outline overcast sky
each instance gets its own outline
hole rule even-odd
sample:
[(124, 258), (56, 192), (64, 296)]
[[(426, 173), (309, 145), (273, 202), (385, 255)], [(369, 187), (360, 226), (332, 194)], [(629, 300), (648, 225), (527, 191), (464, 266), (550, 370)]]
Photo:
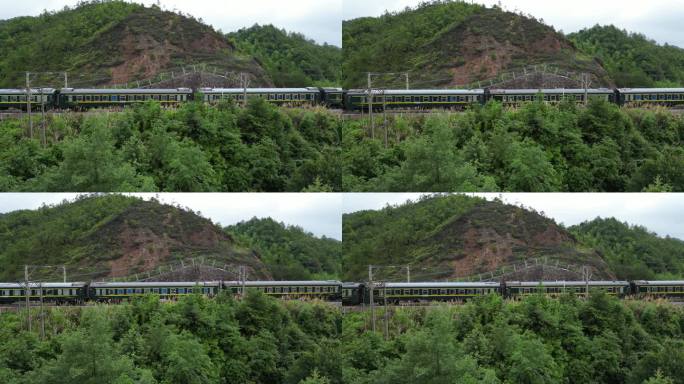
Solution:
[[(586, 27), (591, 27), (598, 23), (602, 25), (612, 24), (622, 29), (641, 33), (661, 43), (667, 43), (684, 48), (684, 30), (681, 26), (684, 15), (684, 0), (639, 1), (635, 0), (605, 0), (601, 1), (591, 0), (555, 1), (543, 0), (473, 0), (473, 2), (490, 6), (500, 2), (504, 9), (511, 11), (519, 10), (526, 14), (531, 14), (565, 33), (575, 32)], [(343, 0), (343, 16), (344, 20), (365, 16), (379, 16), (386, 10), (397, 11), (409, 6), (413, 7), (419, 4), (421, 0)]]
[[(324, 235), (330, 238), (341, 239), (341, 216), (342, 194), (334, 193), (317, 194), (291, 193), (270, 194), (266, 193), (204, 194), (185, 194), (166, 193), (162, 194), (130, 194), (147, 198), (158, 196), (162, 202), (191, 208), (195, 212), (200, 211), (202, 215), (221, 225), (225, 226), (256, 217), (262, 218), (270, 217), (277, 221), (292, 225), (296, 225), (320, 237)], [(79, 194), (70, 193), (15, 193), (0, 194), (0, 214), (20, 209), (37, 209), (43, 204), (56, 204), (65, 199), (71, 200)]]
[[(606, 218), (614, 217), (621, 221), (636, 225), (641, 225), (662, 236), (668, 235), (684, 240), (684, 194), (641, 194), (619, 193), (615, 194), (593, 193), (508, 193), (504, 194), (492, 193), (479, 194), (469, 194), (482, 196), (490, 200), (502, 196), (506, 203), (531, 207), (538, 211), (543, 211), (547, 217), (553, 218), (559, 223), (569, 226), (593, 219), (598, 216)], [(377, 210), (388, 204), (399, 204), (409, 200), (415, 200), (422, 194), (410, 193), (379, 193), (375, 194), (344, 194), (342, 213), (347, 213), (369, 209)]]
[[(289, 31), (299, 32), (318, 42), (341, 46), (341, 22), (342, 0), (213, 0), (159, 0), (160, 5), (167, 10), (178, 10), (186, 14), (191, 14), (197, 18), (202, 18), (204, 22), (224, 32), (231, 32), (244, 27), (249, 27), (256, 23), (262, 24), (271, 24)], [(32, 16), (39, 15), (44, 10), (55, 10), (62, 9), (65, 5), (72, 6), (78, 3), (78, 0), (23, 0), (18, 2), (3, 1), (0, 10), (0, 19), (6, 19), (19, 16)], [(136, 3), (156, 4), (158, 0), (137, 0)]]

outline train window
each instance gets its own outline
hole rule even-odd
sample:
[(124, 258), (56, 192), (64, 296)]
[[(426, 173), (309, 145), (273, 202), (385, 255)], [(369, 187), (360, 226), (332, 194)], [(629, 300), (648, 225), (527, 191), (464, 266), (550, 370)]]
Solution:
[(446, 102), (448, 98), (447, 96), (441, 96), (440, 98), (442, 102)]

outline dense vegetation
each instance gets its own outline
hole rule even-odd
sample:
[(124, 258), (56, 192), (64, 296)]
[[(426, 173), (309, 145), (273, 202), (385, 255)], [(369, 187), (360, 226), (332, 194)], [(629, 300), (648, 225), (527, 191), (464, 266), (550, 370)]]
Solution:
[(372, 139), (367, 119), (346, 122), (343, 128), (343, 188), (347, 191), (569, 191), (628, 191), (661, 190), (684, 191), (684, 180), (681, 170), (684, 166), (684, 118), (664, 110), (624, 110), (613, 104), (602, 101), (592, 101), (585, 109), (567, 101), (557, 106), (538, 102), (528, 103), (518, 109), (508, 109), (495, 102), (458, 114), (405, 117), (391, 117), (385, 131), (379, 118)]
[(233, 235), (236, 240), (242, 241), (252, 248), (258, 251), (263, 262), (268, 265), (274, 280), (316, 280), (339, 279), (341, 271), (341, 261), (342, 243), (337, 240), (324, 237), (319, 238), (297, 226), (289, 226), (269, 218), (263, 219), (255, 218), (227, 227), (226, 231)]
[(604, 219), (598, 218), (569, 228), (578, 238), (581, 242), (600, 251), (603, 257), (611, 266), (620, 279), (680, 279), (684, 274), (684, 240), (668, 237), (663, 238), (641, 226), (632, 226), (612, 218)]
[(641, 34), (635, 33), (629, 33), (614, 26), (596, 26), (568, 35), (579, 49), (599, 59), (618, 87), (680, 87), (684, 85), (684, 49), (667, 44), (661, 45)]
[(272, 25), (259, 26), (255, 25), (249, 28), (241, 29), (228, 35), (238, 48), (253, 55), (266, 70), (277, 87), (328, 86), (339, 86), (341, 79), (341, 70), (342, 48), (326, 44), (320, 45), (298, 33), (289, 33)]
[(586, 302), (569, 295), (554, 300), (537, 294), (517, 302), (508, 302), (495, 295), (478, 299), (466, 305), (436, 308), (400, 308), (391, 310), (388, 339), (383, 338), (384, 323), (382, 309), (378, 314), (378, 332), (369, 332), (369, 311), (344, 316), (342, 341), (344, 382), (350, 384), (374, 383), (410, 384), (417, 383), (435, 384), (468, 383), (529, 383), (540, 384), (573, 383), (679, 384), (684, 382), (684, 310), (667, 303), (645, 302), (624, 302), (597, 292)]
[(328, 191), (341, 189), (339, 133), (339, 120), (324, 109), (280, 109), (260, 99), (249, 102), (245, 109), (229, 103), (214, 107), (198, 102), (185, 104), (174, 110), (166, 110), (154, 101), (120, 113), (102, 113), (83, 115), (66, 114), (52, 117), (47, 126), (47, 147), (41, 147), (39, 139), (26, 138), (27, 121), (11, 120), (0, 122), (0, 191), (204, 191), (300, 191), (305, 190)]
[(63, 307), (46, 310), (45, 323), (45, 337), (41, 337), (38, 311), (34, 309), (32, 329), (27, 331), (25, 312), (0, 314), (0, 376), (4, 384), (89, 384), (93, 383), (140, 384), (162, 383), (167, 384), (244, 384), (337, 384), (342, 382), (337, 353), (340, 344), (341, 320), (339, 311), (323, 303), (307, 302), (281, 302), (261, 294), (249, 293), (244, 300), (237, 301), (224, 294), (212, 300), (198, 295), (185, 297), (174, 303), (160, 303), (158, 297), (151, 296), (138, 299), (129, 304), (80, 308)]

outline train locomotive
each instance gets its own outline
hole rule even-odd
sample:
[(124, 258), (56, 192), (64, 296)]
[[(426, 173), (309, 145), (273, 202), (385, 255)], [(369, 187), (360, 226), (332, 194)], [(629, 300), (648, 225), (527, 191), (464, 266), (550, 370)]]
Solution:
[(579, 103), (594, 99), (600, 99), (622, 106), (636, 107), (653, 105), (676, 107), (684, 104), (684, 88), (556, 89), (452, 89), (374, 90), (354, 89), (304, 87), (306, 88), (202, 88), (195, 90), (188, 88), (164, 89), (82, 89), (66, 88), (58, 89), (46, 88), (32, 89), (30, 94), (24, 89), (0, 89), (0, 110), (27, 110), (30, 103), (32, 111), (45, 110), (84, 110), (92, 108), (112, 108), (129, 106), (154, 100), (168, 107), (194, 100), (198, 94), (205, 103), (216, 103), (222, 100), (232, 100), (238, 103), (250, 98), (261, 98), (272, 104), (297, 106), (314, 105), (356, 113), (367, 111), (400, 110), (430, 110), (435, 109), (462, 110), (494, 100), (508, 106), (515, 106), (534, 101), (556, 103), (566, 100)]

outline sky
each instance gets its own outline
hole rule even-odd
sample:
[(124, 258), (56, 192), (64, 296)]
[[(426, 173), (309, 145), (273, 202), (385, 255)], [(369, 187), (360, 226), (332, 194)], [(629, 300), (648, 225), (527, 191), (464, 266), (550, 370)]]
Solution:
[[(612, 24), (622, 29), (641, 33), (662, 44), (667, 43), (684, 48), (684, 29), (680, 28), (684, 17), (684, 0), (639, 1), (635, 0), (605, 0), (601, 1), (591, 0), (555, 1), (545, 0), (467, 0), (489, 6), (500, 3), (503, 8), (510, 11), (521, 11), (525, 14), (530, 14), (564, 32), (569, 33), (599, 24), (603, 25)], [(344, 0), (343, 15), (344, 20), (365, 16), (379, 16), (386, 10), (397, 11), (409, 6), (413, 7), (419, 4), (421, 0)]]
[[(643, 226), (663, 237), (667, 235), (684, 240), (684, 194), (580, 193), (472, 193), (472, 195), (484, 197), (490, 200), (500, 196), (504, 202), (520, 206), (532, 207), (566, 226), (570, 226), (593, 219), (599, 216), (604, 218), (613, 217), (623, 222)], [(371, 194), (349, 193), (344, 195), (342, 211), (346, 213), (369, 209), (377, 210), (388, 204), (400, 204), (409, 200), (415, 200), (422, 195), (418, 193), (375, 193)]]
[[(217, 29), (221, 29), (225, 33), (234, 31), (243, 27), (249, 27), (256, 23), (262, 24), (271, 24), (289, 31), (299, 32), (319, 43), (326, 43), (341, 46), (341, 24), (342, 0), (196, 0), (159, 0), (161, 7), (167, 10), (178, 10), (185, 14), (190, 14)], [(23, 0), (19, 2), (3, 1), (3, 5), (0, 9), (0, 20), (20, 16), (35, 16), (41, 14), (43, 10), (58, 10), (66, 6), (74, 6), (79, 0)], [(156, 4), (157, 0), (135, 0), (146, 5)]]
[[(255, 217), (263, 218), (270, 217), (277, 221), (292, 225), (296, 225), (313, 234), (342, 240), (341, 217), (342, 194), (336, 193), (317, 194), (295, 193), (283, 193), (275, 194), (261, 193), (201, 194), (165, 193), (161, 194), (147, 193), (133, 193), (128, 195), (140, 196), (146, 199), (157, 196), (162, 202), (191, 208), (195, 212), (200, 211), (202, 215), (223, 226), (234, 224)], [(0, 214), (21, 209), (36, 209), (44, 204), (56, 204), (66, 199), (72, 200), (79, 194), (71, 193), (0, 193)]]

